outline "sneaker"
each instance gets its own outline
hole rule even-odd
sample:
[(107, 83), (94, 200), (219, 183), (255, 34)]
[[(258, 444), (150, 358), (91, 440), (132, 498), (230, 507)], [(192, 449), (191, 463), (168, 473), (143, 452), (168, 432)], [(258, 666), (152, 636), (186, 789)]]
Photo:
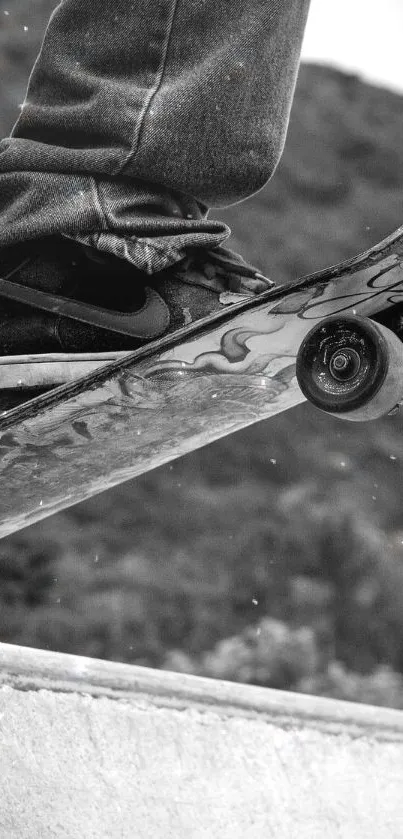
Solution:
[(194, 247), (183, 261), (156, 274), (147, 275), (125, 260), (105, 254), (64, 237), (54, 237), (24, 243), (3, 250), (0, 255), (0, 390), (45, 390), (67, 382), (150, 342), (168, 335), (245, 298), (259, 294), (271, 288), (274, 284), (235, 253), (221, 246), (211, 250)]

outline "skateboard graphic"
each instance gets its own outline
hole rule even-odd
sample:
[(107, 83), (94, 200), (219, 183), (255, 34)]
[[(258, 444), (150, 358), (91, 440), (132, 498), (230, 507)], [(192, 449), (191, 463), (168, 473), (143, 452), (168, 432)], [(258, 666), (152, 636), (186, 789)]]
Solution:
[[(323, 410), (343, 418), (355, 420), (373, 419), (391, 413), (403, 398), (403, 377), (400, 372), (403, 361), (403, 320), (399, 314), (403, 298), (403, 226), (380, 243), (359, 256), (338, 265), (232, 305), (215, 314), (136, 351), (98, 360), (98, 366), (89, 360), (83, 376), (0, 414), (0, 536), (6, 535), (233, 432), (295, 406), (306, 398)], [(0, 366), (0, 387), (13, 388), (15, 393), (24, 386), (19, 359), (15, 359), (15, 382), (2, 383)]]

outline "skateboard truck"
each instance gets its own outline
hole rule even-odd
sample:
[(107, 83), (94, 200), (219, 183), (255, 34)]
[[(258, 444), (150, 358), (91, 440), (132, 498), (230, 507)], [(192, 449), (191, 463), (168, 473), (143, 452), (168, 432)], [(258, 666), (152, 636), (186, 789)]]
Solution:
[(403, 401), (403, 343), (390, 329), (368, 318), (349, 315), (335, 315), (320, 321), (305, 337), (298, 352), (296, 373), (299, 386), (306, 399), (318, 408), (341, 419), (360, 421), (376, 419), (395, 412), (399, 402)]

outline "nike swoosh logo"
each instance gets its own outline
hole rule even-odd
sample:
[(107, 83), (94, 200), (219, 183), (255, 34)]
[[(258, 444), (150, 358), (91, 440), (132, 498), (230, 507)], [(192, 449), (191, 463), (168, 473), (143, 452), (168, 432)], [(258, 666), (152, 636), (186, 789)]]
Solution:
[(170, 323), (170, 313), (167, 305), (160, 295), (153, 289), (145, 287), (146, 298), (142, 308), (132, 313), (103, 309), (99, 307), (28, 287), (0, 278), (0, 296), (56, 315), (65, 316), (84, 323), (124, 335), (140, 339), (153, 339), (159, 337), (165, 333)]

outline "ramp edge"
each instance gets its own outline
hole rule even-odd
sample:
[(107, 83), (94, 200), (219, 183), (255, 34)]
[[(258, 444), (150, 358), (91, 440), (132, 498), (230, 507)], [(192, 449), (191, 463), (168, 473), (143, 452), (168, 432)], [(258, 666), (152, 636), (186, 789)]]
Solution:
[(132, 705), (182, 710), (191, 709), (224, 717), (258, 717), (282, 728), (312, 728), (339, 735), (341, 730), (353, 737), (369, 736), (378, 741), (403, 742), (403, 711), (229, 682), (114, 662), (0, 643), (0, 688), (10, 688), (21, 691), (49, 691), (53, 693), (72, 693), (123, 701)]

